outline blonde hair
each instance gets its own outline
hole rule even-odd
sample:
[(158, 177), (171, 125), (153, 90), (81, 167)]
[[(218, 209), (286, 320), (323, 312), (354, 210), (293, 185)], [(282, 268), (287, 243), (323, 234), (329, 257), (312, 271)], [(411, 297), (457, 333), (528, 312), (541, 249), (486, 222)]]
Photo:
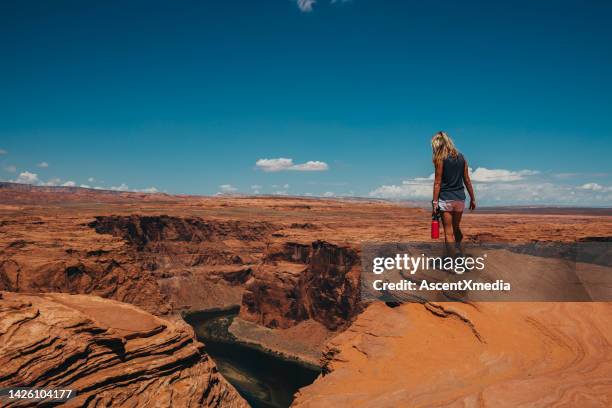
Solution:
[(431, 142), (432, 148), (432, 159), (434, 164), (442, 161), (450, 156), (454, 158), (458, 156), (458, 152), (451, 138), (444, 132), (440, 131), (435, 134), (432, 138)]

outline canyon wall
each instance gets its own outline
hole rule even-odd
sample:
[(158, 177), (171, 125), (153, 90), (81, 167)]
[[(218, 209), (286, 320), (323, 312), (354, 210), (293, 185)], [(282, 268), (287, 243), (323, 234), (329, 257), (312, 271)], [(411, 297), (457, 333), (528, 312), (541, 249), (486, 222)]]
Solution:
[(143, 273), (143, 268), (137, 254), (121, 239), (108, 235), (98, 234), (79, 219), (63, 217), (59, 218), (35, 216), (25, 216), (18, 220), (5, 220), (2, 226), (2, 247), (0, 251), (0, 290), (20, 292), (60, 292), (76, 294), (90, 294), (134, 304), (156, 314), (167, 314), (171, 308), (160, 291), (155, 277), (148, 273)]
[(361, 310), (359, 281), (360, 269), (358, 252), (349, 247), (336, 245), (322, 241), (316, 241), (311, 244), (286, 243), (269, 247), (266, 251), (264, 262), (256, 268), (246, 287), (242, 300), (240, 315), (242, 319), (273, 328), (289, 328), (302, 321), (312, 319), (321, 323), (331, 331), (346, 327)]
[(239, 304), (242, 296), (242, 286), (250, 276), (253, 266), (258, 262), (264, 247), (264, 237), (276, 228), (265, 222), (221, 221), (205, 221), (200, 218), (132, 215), (128, 216), (97, 216), (94, 221), (85, 223), (62, 219), (55, 222), (37, 217), (28, 219), (20, 226), (14, 225), (10, 232), (19, 236), (12, 239), (8, 233), (4, 238), (8, 242), (1, 251), (0, 268), (0, 290), (24, 292), (57, 292), (91, 294), (135, 304), (155, 314), (163, 315), (188, 309), (202, 309)]
[[(74, 397), (65, 405), (74, 407), (93, 406), (243, 407), (248, 406), (229, 383), (224, 380), (204, 351), (202, 344), (195, 341), (191, 328), (180, 320), (161, 319), (130, 305), (93, 296), (75, 295), (52, 293), (35, 295), (0, 292), (0, 388), (19, 387), (30, 387), (74, 390)], [(2, 406), (32, 406), (32, 401), (22, 400), (5, 401)]]

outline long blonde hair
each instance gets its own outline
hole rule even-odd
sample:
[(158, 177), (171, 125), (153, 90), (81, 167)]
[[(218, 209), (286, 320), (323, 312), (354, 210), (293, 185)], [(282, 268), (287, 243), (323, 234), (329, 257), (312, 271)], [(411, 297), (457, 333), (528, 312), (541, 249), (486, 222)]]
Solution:
[(434, 164), (438, 163), (449, 157), (449, 156), (454, 158), (458, 156), (458, 152), (452, 140), (446, 132), (440, 131), (435, 134), (432, 138), (431, 142), (433, 155), (432, 154), (432, 159)]

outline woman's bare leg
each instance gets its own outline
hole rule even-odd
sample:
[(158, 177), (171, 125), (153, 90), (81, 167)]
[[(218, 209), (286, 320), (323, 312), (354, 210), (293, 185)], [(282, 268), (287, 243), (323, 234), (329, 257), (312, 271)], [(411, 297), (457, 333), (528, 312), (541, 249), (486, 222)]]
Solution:
[(455, 211), (457, 212), (452, 212), (452, 223), (454, 236), (456, 244), (456, 247), (458, 247), (460, 252), (463, 252), (463, 249), (461, 245), (463, 239), (463, 235), (460, 226), (461, 221), (463, 212), (459, 212)]
[(455, 240), (455, 235), (453, 229), (453, 212), (443, 211), (442, 214), (442, 221), (444, 229), (445, 240), (447, 252), (449, 256), (453, 257), (456, 255)]

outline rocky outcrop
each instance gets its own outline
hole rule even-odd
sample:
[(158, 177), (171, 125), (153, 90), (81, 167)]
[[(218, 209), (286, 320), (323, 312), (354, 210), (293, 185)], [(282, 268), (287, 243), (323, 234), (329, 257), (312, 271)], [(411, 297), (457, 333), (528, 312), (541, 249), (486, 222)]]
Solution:
[(37, 217), (25, 219), (19, 226), (5, 225), (3, 229), (9, 232), (0, 239), (5, 244), (0, 249), (0, 290), (24, 292), (62, 292), (76, 294), (92, 294), (137, 305), (154, 314), (163, 315), (174, 312), (232, 306), (240, 303), (244, 284), (250, 277), (253, 265), (259, 262), (264, 249), (267, 235), (276, 228), (273, 224), (264, 222), (224, 221), (205, 220), (195, 217), (150, 216), (130, 215), (126, 216), (96, 216), (94, 220), (86, 223), (63, 219), (51, 220)]
[(99, 216), (87, 225), (100, 234), (110, 234), (123, 240), (143, 270), (142, 274), (151, 276), (156, 280), (160, 293), (165, 299), (168, 306), (173, 312), (229, 307), (239, 304), (245, 282), (250, 278), (253, 266), (259, 262), (265, 246), (265, 242), (270, 233), (278, 228), (271, 223), (263, 222), (223, 221), (205, 220), (197, 217), (149, 216), (133, 215), (129, 216)]
[(291, 243), (269, 248), (266, 254), (264, 263), (256, 268), (243, 296), (240, 318), (272, 328), (289, 328), (302, 321), (312, 319), (321, 323), (331, 331), (346, 326), (360, 310), (359, 276), (360, 272), (358, 253), (349, 247), (343, 247), (322, 241), (316, 241), (309, 245)]
[[(150, 273), (144, 271), (138, 259), (121, 240), (108, 236), (99, 235), (89, 229), (84, 231), (65, 229), (60, 225), (50, 225), (43, 221), (29, 220), (22, 225), (18, 235), (28, 237), (13, 240), (0, 251), (0, 290), (20, 292), (61, 292), (75, 294), (91, 294), (137, 305), (148, 311), (158, 314), (167, 314), (172, 309), (159, 289), (156, 278)], [(12, 233), (5, 233), (4, 238), (10, 240)]]
[(367, 407), (472, 407), (560, 406), (585, 407), (610, 407), (612, 401), (612, 303), (484, 303), (472, 304), (450, 303), (411, 303), (390, 309), (382, 303), (373, 303), (359, 316), (351, 327), (328, 343), (323, 360), (327, 373), (299, 392), (293, 405), (297, 407), (358, 406)]
[[(224, 222), (212, 221), (207, 221), (200, 218), (187, 217), (183, 218), (164, 215), (156, 216), (145, 216), (134, 215), (130, 216), (99, 216), (88, 225), (101, 234), (110, 234), (124, 238), (128, 242), (136, 246), (140, 249), (147, 247), (149, 251), (154, 252), (161, 249), (154, 244), (161, 243), (167, 244), (177, 242), (198, 244), (208, 242), (218, 242), (231, 239), (235, 239), (245, 242), (261, 240), (266, 234), (275, 229), (271, 224), (263, 222), (256, 222), (228, 221)], [(206, 262), (216, 261), (223, 263), (236, 263), (237, 259), (230, 257), (211, 260), (200, 260)]]
[(95, 221), (87, 224), (99, 234), (110, 234), (123, 239), (140, 259), (143, 267), (154, 273), (159, 269), (166, 273), (179, 268), (192, 268), (222, 265), (248, 265), (257, 261), (263, 249), (265, 237), (276, 228), (272, 224), (263, 222), (223, 221), (214, 221), (191, 217), (149, 216), (131, 215), (133, 216), (98, 216)]
[[(66, 406), (118, 406), (197, 407), (246, 407), (247, 405), (232, 387), (218, 373), (215, 365), (206, 355), (202, 344), (195, 341), (191, 328), (181, 321), (161, 319), (130, 305), (93, 296), (59, 294), (55, 293), (32, 295), (0, 292), (0, 388), (17, 387), (31, 387), (75, 390), (75, 395)], [(4, 406), (30, 406), (33, 401), (4, 401)]]

